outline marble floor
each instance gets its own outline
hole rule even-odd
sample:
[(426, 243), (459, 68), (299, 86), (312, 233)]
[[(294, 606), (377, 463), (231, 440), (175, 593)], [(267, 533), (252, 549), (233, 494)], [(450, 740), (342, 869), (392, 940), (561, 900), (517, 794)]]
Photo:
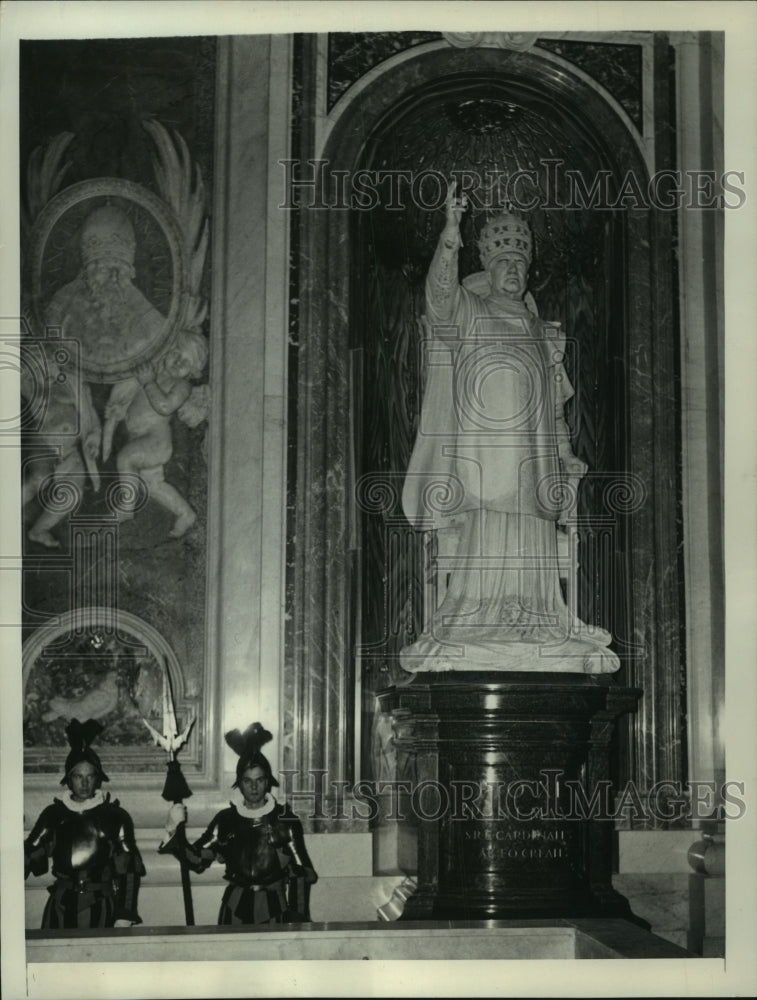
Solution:
[(693, 958), (689, 952), (626, 921), (617, 919), (531, 920), (532, 921), (350, 923), (277, 926), (251, 931), (246, 928), (212, 927), (142, 927), (98, 932), (58, 931), (51, 932), (27, 931), (27, 963), (165, 961), (305, 960), (488, 959), (510, 960), (561, 959)]

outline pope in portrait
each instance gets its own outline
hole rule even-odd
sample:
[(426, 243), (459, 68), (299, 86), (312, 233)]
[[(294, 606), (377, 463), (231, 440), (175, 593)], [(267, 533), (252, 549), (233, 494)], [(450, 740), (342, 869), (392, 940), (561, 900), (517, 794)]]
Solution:
[(76, 277), (57, 291), (45, 311), (45, 322), (48, 327), (59, 327), (63, 336), (79, 340), (82, 364), (86, 369), (101, 368), (138, 358), (153, 344), (157, 343), (166, 321), (164, 317), (134, 284), (136, 240), (133, 224), (124, 210), (114, 205), (106, 205), (93, 210), (85, 219), (81, 233), (81, 267)]

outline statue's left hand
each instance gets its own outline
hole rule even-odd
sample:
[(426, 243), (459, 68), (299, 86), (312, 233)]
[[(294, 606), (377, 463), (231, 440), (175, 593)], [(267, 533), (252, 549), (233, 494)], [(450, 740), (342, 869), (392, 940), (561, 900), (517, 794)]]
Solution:
[(565, 475), (573, 477), (583, 477), (588, 470), (588, 465), (571, 452), (566, 451), (560, 453), (560, 459), (563, 471)]

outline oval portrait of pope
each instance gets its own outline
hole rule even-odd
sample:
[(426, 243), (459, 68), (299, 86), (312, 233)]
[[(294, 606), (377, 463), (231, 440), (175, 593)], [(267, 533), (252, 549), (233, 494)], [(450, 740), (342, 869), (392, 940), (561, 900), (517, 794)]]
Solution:
[(116, 178), (100, 178), (71, 185), (50, 200), (36, 222), (32, 248), (34, 314), (38, 336), (51, 336), (51, 332), (79, 344), (79, 365), (85, 381), (114, 382), (133, 376), (136, 367), (164, 352), (183, 322), (187, 300), (182, 235), (172, 211), (161, 199), (139, 184)]

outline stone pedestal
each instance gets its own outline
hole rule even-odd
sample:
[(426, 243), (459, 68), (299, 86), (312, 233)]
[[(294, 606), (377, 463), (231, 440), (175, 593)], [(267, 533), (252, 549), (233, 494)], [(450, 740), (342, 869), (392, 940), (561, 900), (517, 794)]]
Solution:
[(399, 862), (416, 880), (415, 892), (401, 902), (401, 919), (514, 919), (591, 916), (634, 918), (627, 901), (612, 888), (612, 795), (609, 777), (610, 743), (616, 717), (634, 710), (640, 691), (619, 686), (607, 675), (454, 673), (416, 673), (411, 682), (379, 693), (381, 710), (391, 714), (398, 760), (397, 815), (417, 839), (417, 870), (410, 873), (407, 856)]

